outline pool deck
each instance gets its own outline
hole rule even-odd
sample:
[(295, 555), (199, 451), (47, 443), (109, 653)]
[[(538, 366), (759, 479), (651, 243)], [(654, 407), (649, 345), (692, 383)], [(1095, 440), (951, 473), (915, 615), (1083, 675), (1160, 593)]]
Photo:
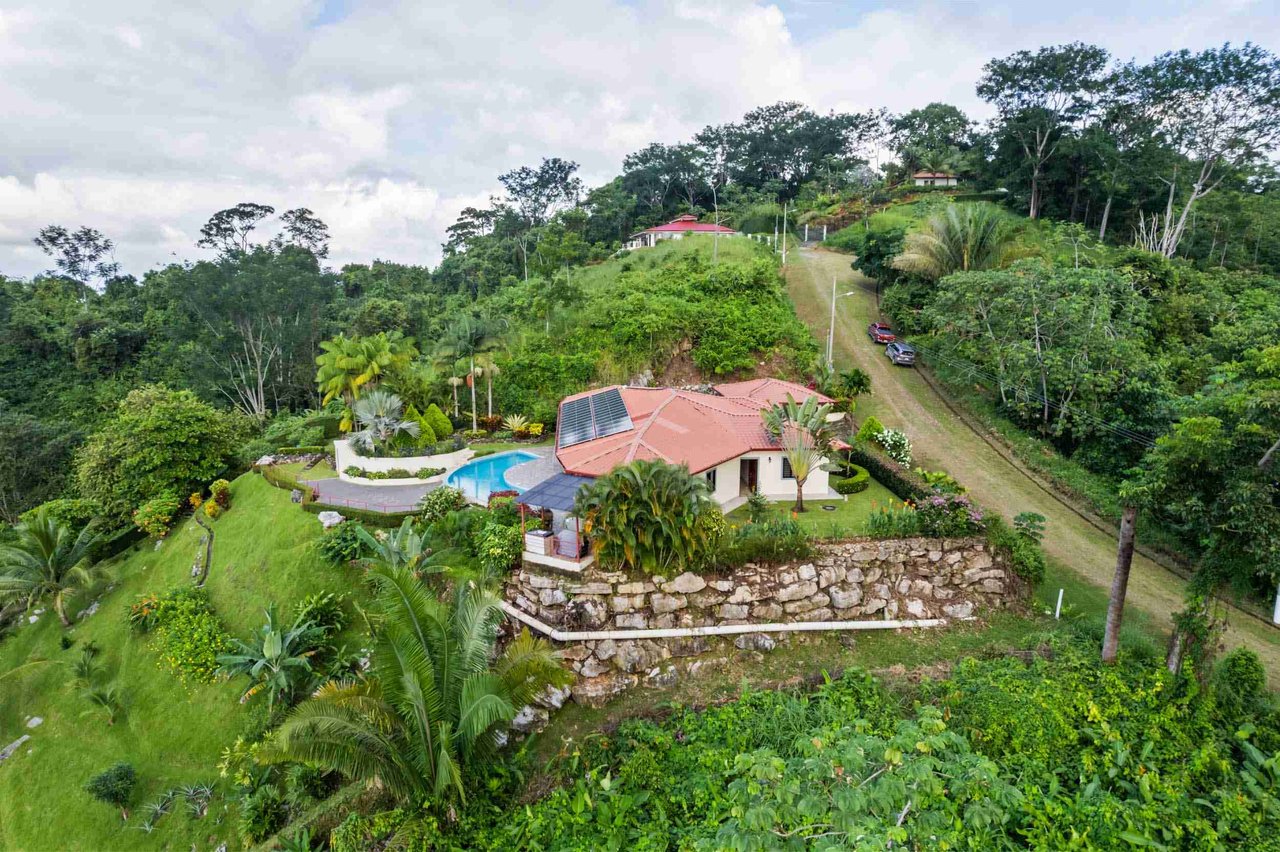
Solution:
[[(441, 486), (440, 482), (409, 485), (386, 486), (368, 485), (331, 478), (301, 481), (316, 490), (318, 503), (331, 506), (363, 509), (387, 514), (414, 511), (424, 495)], [(562, 470), (555, 458), (552, 447), (531, 447), (505, 451), (533, 453), (537, 458), (509, 468), (505, 473), (508, 483), (520, 490), (526, 490)]]

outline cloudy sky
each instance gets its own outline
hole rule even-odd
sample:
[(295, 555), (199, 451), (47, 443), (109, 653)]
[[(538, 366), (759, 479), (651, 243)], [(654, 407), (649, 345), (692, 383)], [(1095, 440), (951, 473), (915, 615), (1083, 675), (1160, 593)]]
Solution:
[(0, 0), (0, 273), (28, 276), (49, 266), (30, 239), (46, 223), (97, 227), (117, 242), (117, 259), (133, 274), (176, 259), (202, 256), (193, 244), (208, 214), (241, 201), (312, 209), (331, 226), (334, 263), (385, 258), (434, 265), (445, 228), (463, 206), (485, 202), (502, 171), (552, 155), (578, 160), (589, 185), (615, 175), (625, 154), (651, 141), (677, 142), (706, 125), (735, 119), (753, 106), (791, 98), (821, 109), (854, 110), (883, 106), (899, 112), (942, 99), (985, 118), (973, 87), (985, 60), (1017, 50), (1079, 39), (1101, 44), (1120, 57), (1145, 59), (1164, 50), (1250, 40), (1280, 50), (1280, 19), (1272, 0), (1060, 2), (830, 2), (795, 0), (770, 4), (728, 0), (558, 0), (502, 3), (405, 0), (236, 0), (181, 4), (159, 0)]

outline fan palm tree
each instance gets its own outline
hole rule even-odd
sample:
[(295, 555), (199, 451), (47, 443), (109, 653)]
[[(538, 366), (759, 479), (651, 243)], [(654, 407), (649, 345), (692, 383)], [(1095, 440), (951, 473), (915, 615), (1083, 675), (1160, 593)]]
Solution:
[(800, 405), (789, 394), (786, 400), (762, 412), (766, 430), (779, 441), (796, 483), (796, 496), (795, 511), (804, 512), (803, 487), (810, 475), (820, 468), (834, 441), (834, 433), (829, 417), (832, 411), (832, 405), (819, 403), (817, 396), (810, 396)]
[(221, 672), (228, 677), (246, 674), (252, 681), (241, 696), (242, 703), (262, 691), (267, 691), (269, 707), (273, 708), (276, 700), (288, 700), (311, 674), (310, 658), (315, 655), (326, 635), (325, 629), (298, 618), (288, 629), (281, 629), (276, 624), (277, 617), (274, 604), (266, 610), (266, 622), (260, 630), (260, 637), (250, 644), (237, 639), (233, 640), (234, 652), (217, 656)]
[(28, 610), (41, 599), (49, 598), (64, 628), (72, 624), (66, 613), (66, 603), (70, 597), (91, 583), (96, 572), (87, 564), (90, 552), (100, 538), (87, 526), (76, 534), (46, 509), (40, 508), (32, 517), (15, 528), (16, 543), (0, 547), (0, 600), (23, 601)]
[(398, 396), (379, 389), (371, 391), (356, 401), (352, 409), (353, 417), (364, 428), (350, 438), (353, 445), (370, 452), (377, 451), (402, 433), (415, 437), (420, 433), (420, 426), (416, 421), (404, 418), (403, 403)]
[(532, 638), (526, 629), (495, 658), (500, 599), (495, 593), (472, 583), (458, 583), (451, 604), (437, 599), (406, 569), (377, 564), (369, 573), (384, 618), (372, 657), (372, 677), (364, 680), (328, 683), (291, 712), (274, 736), (266, 758), (304, 762), (382, 786), (401, 801), (417, 803), (454, 797), (465, 803), (464, 772), (491, 762), (497, 750), (497, 736), (522, 708), (549, 685), (567, 683), (570, 677), (547, 642)]
[(343, 400), (348, 410), (340, 426), (345, 432), (351, 429), (351, 410), (354, 403), (364, 391), (373, 389), (389, 373), (407, 368), (417, 353), (413, 341), (397, 332), (381, 332), (367, 337), (347, 337), (341, 334), (320, 344), (323, 353), (315, 359), (318, 366), (316, 382), (323, 395), (322, 405), (338, 397)]
[(477, 357), (497, 349), (500, 343), (499, 335), (500, 325), (497, 321), (481, 317), (463, 316), (449, 326), (439, 344), (438, 357), (447, 361), (462, 359), (468, 361), (467, 382), (470, 386), (472, 430), (478, 430), (475, 378)]
[(991, 269), (1000, 266), (1011, 238), (1005, 215), (994, 205), (983, 203), (953, 204), (929, 219), (924, 229), (906, 235), (903, 251), (892, 262), (893, 268), (921, 275), (932, 280), (938, 280), (956, 272)]

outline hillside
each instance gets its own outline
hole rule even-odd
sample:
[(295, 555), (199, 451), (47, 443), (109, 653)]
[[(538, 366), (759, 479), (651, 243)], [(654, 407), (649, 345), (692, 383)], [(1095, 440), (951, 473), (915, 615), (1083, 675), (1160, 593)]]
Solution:
[[(178, 785), (206, 783), (224, 787), (216, 768), (221, 751), (262, 720), (262, 702), (238, 704), (242, 681), (184, 685), (163, 666), (147, 637), (134, 634), (127, 623), (128, 607), (142, 595), (188, 586), (201, 530), (189, 519), (158, 547), (144, 541), (109, 565), (116, 584), (102, 595), (99, 610), (67, 633), (76, 643), (66, 651), (60, 647), (61, 628), (48, 612), (33, 626), (26, 626), (0, 644), (0, 672), (41, 660), (0, 683), (0, 742), (8, 743), (29, 732), (31, 739), (0, 767), (0, 849), (62, 848), (87, 850), (214, 847), (213, 837), (236, 844), (235, 813), (219, 793), (202, 821), (191, 818), (179, 801), (147, 837), (136, 828), (144, 822), (143, 805)], [(231, 634), (246, 639), (264, 623), (263, 610), (274, 602), (285, 616), (309, 593), (334, 590), (359, 601), (362, 595), (356, 574), (329, 565), (312, 548), (321, 528), (315, 518), (290, 503), (288, 493), (272, 488), (257, 474), (246, 474), (233, 483), (233, 508), (214, 524), (216, 548), (206, 587), (220, 621)], [(71, 664), (90, 641), (101, 650), (100, 661), (124, 691), (125, 716), (110, 727), (98, 714), (86, 715), (90, 707), (71, 684)], [(123, 825), (117, 812), (92, 802), (80, 789), (88, 778), (120, 760), (133, 763), (139, 777), (135, 814)], [(24, 721), (31, 715), (45, 719), (39, 727), (28, 730)]]

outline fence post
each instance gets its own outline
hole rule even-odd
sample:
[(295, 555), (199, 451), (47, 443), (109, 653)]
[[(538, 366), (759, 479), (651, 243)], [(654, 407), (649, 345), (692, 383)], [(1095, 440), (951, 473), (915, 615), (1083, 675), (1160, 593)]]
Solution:
[(1059, 620), (1063, 599), (1064, 589), (1060, 588), (1055, 609), (1055, 613), (1054, 616), (1055, 620)]

